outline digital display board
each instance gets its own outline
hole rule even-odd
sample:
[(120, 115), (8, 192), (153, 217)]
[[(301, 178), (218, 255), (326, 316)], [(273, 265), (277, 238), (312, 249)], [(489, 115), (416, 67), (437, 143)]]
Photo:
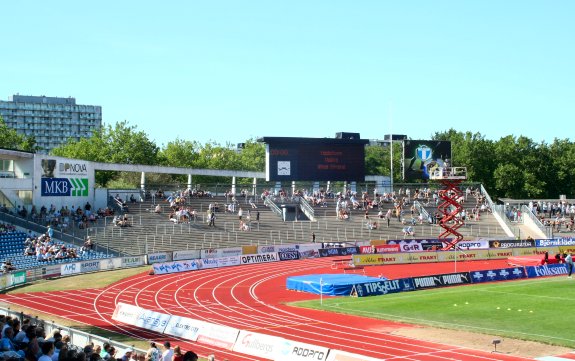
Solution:
[(437, 167), (451, 167), (451, 141), (415, 140), (406, 140), (403, 142), (404, 152), (404, 170), (403, 179), (407, 181), (411, 181), (419, 179), (429, 179), (429, 174)]
[(266, 144), (266, 181), (363, 181), (365, 177), (365, 145), (370, 141), (358, 139), (300, 138), (282, 138), (266, 137), (262, 139)]

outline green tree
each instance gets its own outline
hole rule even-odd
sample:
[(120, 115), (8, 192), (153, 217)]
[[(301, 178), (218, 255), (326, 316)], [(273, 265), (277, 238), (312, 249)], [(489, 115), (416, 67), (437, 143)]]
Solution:
[(388, 143), (387, 146), (373, 145), (367, 145), (365, 148), (365, 169), (367, 175), (390, 175), (390, 149)]
[[(125, 121), (114, 124), (103, 127), (99, 130), (94, 132), (90, 138), (83, 138), (77, 141), (70, 140), (67, 144), (52, 150), (53, 155), (99, 162), (130, 164), (140, 164), (153, 165), (158, 164), (158, 155), (159, 149), (153, 141), (149, 140), (147, 135), (142, 131), (138, 131), (135, 126), (131, 126)], [(96, 173), (96, 183), (105, 187), (111, 179), (118, 177), (118, 172), (100, 171)]]

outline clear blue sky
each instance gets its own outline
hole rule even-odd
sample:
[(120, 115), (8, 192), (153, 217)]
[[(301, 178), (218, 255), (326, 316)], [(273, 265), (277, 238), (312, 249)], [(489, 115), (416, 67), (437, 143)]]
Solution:
[(391, 132), (427, 140), (433, 133), (451, 128), (480, 133), (493, 141), (507, 135), (524, 136), (549, 143), (555, 138), (572, 138), (575, 124), (575, 1), (488, 0), (484, 1), (340, 1), (336, 0), (248, 1), (107, 1), (55, 1), (4, 1), (0, 7), (2, 15), (2, 54), (0, 58), (0, 98), (6, 101), (11, 94), (75, 97), (79, 104), (102, 105), (105, 125), (125, 120), (148, 134), (160, 146), (176, 139), (238, 143), (250, 138), (269, 136), (333, 137), (337, 131), (359, 132), (363, 138), (380, 139)]

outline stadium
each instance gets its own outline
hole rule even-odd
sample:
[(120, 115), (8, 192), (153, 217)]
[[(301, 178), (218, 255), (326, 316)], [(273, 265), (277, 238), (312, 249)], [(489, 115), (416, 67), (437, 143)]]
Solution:
[[(427, 181), (394, 185), (388, 176), (365, 175), (363, 146), (367, 143), (351, 132), (332, 139), (266, 137), (266, 172), (199, 169), (102, 163), (1, 149), (2, 157), (14, 163), (14, 176), (0, 179), (3, 201), (1, 255), (4, 272), (2, 279), (4, 314), (22, 322), (26, 319), (45, 332), (69, 336), (69, 345), (81, 349), (112, 344), (118, 351), (116, 359), (134, 348), (127, 358), (144, 359), (150, 339), (161, 349), (164, 343), (197, 353), (203, 360), (214, 354), (217, 360), (522, 360), (573, 360), (569, 313), (572, 293), (566, 256), (575, 251), (575, 241), (569, 229), (550, 237), (548, 228), (538, 220), (533, 203), (551, 202), (573, 204), (567, 200), (508, 200), (503, 204), (495, 204), (482, 184), (466, 183), (465, 168), (452, 166), (448, 142), (404, 141), (404, 176)], [(142, 185), (137, 189), (103, 189), (94, 187), (96, 171), (140, 172)], [(146, 172), (189, 175), (186, 185), (161, 187), (146, 184)], [(74, 279), (71, 285), (53, 290), (21, 292), (28, 283), (48, 284)], [(192, 178), (198, 174), (232, 179), (231, 184), (195, 185)], [(252, 179), (249, 188), (236, 179)], [(90, 333), (76, 325), (90, 325)], [(39, 244), (48, 249), (38, 255)]]

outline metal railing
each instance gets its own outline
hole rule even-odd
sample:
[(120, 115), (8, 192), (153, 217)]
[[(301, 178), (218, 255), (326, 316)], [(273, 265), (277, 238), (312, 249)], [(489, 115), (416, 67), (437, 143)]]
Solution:
[(527, 216), (545, 235), (548, 239), (552, 239), (554, 235), (553, 232), (553, 227), (549, 226), (545, 226), (537, 216), (530, 210), (528, 206), (524, 205), (520, 207), (523, 217)]
[(301, 209), (311, 222), (315, 220), (315, 209), (310, 204), (304, 197), (300, 197), (300, 207)]
[(281, 217), (283, 217), (283, 213), (282, 211), (277, 205), (270, 197), (271, 196), (267, 196), (264, 201), (264, 205), (268, 207), (275, 213)]

